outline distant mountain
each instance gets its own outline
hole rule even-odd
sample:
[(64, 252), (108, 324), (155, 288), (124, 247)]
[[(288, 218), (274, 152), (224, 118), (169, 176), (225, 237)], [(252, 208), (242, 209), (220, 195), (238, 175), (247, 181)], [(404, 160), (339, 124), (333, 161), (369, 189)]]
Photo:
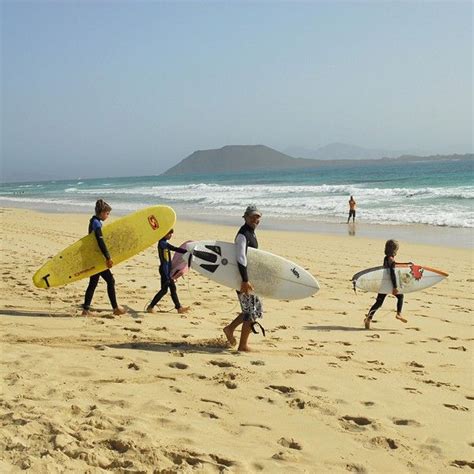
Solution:
[(225, 146), (219, 149), (203, 150), (196, 151), (171, 168), (162, 175), (184, 175), (236, 173), (250, 171), (273, 170), (288, 170), (318, 168), (355, 166), (368, 163), (372, 165), (382, 164), (388, 161), (399, 160), (403, 162), (461, 159), (474, 159), (474, 154), (454, 155), (434, 155), (421, 157), (414, 155), (405, 155), (398, 158), (357, 159), (344, 159), (322, 160), (295, 158), (263, 145), (236, 145), (232, 146)]
[(164, 175), (199, 174), (207, 174), (211, 172), (214, 174), (225, 173), (232, 173), (251, 170), (278, 169), (291, 169), (295, 167), (311, 167), (313, 160), (299, 160), (273, 149), (263, 145), (237, 145), (233, 146), (225, 146), (219, 149), (203, 150), (196, 151), (183, 160), (178, 164), (165, 172)]
[(311, 149), (300, 147), (290, 147), (285, 150), (285, 153), (292, 156), (309, 159), (328, 160), (374, 159), (387, 158), (394, 158), (399, 156), (413, 153), (413, 150), (390, 150), (366, 148), (343, 143), (334, 143), (315, 149)]

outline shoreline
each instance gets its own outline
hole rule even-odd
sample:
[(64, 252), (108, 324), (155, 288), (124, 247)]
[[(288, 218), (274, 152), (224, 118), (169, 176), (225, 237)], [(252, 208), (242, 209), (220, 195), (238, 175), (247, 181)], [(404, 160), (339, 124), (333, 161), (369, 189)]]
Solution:
[[(386, 240), (392, 238), (404, 242), (453, 248), (474, 249), (474, 229), (467, 228), (432, 226), (425, 224), (375, 224), (357, 220), (355, 224), (347, 224), (345, 219), (340, 222), (309, 221), (302, 219), (287, 219), (264, 216), (259, 229), (264, 230), (317, 234)], [(192, 215), (176, 206), (177, 222), (186, 221), (231, 227), (238, 226), (242, 218), (238, 212), (235, 216), (224, 215), (216, 218), (209, 214), (196, 214)], [(50, 205), (43, 205), (33, 206), (29, 205), (7, 206), (0, 198), (0, 209), (23, 209), (35, 212), (49, 214), (88, 215), (93, 213), (93, 203), (86, 209), (82, 210), (74, 206), (67, 207), (62, 205), (62, 209), (52, 209)], [(112, 216), (121, 217), (133, 212), (126, 212), (114, 209)]]

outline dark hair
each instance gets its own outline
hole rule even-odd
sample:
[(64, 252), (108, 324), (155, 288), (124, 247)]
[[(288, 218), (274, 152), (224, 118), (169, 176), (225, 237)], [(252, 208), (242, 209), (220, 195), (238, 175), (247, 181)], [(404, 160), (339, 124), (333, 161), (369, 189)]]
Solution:
[(395, 240), (391, 239), (386, 241), (385, 248), (385, 255), (388, 256), (394, 256), (397, 252), (399, 248), (399, 242)]
[(106, 212), (110, 212), (112, 209), (110, 205), (103, 200), (101, 199), (100, 199), (96, 201), (95, 207), (95, 211), (96, 215), (98, 215), (105, 211)]

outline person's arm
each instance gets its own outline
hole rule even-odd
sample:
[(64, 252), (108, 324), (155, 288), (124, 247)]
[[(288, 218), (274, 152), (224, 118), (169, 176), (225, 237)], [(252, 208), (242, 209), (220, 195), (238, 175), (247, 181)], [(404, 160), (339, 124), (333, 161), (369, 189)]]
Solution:
[(247, 269), (247, 244), (245, 236), (241, 234), (238, 234), (235, 241), (236, 247), (236, 251), (237, 263), (238, 267), (242, 280), (241, 287), (240, 291), (244, 293), (248, 293), (254, 289), (249, 281)]
[(179, 247), (176, 247), (168, 243), (167, 245), (167, 249), (178, 253), (183, 254), (187, 253), (187, 250)]
[(396, 263), (393, 257), (388, 257), (389, 270), (393, 288), (392, 294), (394, 294), (394, 295), (398, 294), (397, 284), (395, 271), (395, 267)]
[(111, 258), (110, 257), (109, 249), (108, 249), (106, 244), (105, 243), (104, 237), (102, 234), (102, 229), (100, 225), (94, 225), (93, 229), (95, 237), (99, 246), (100, 250), (105, 258), (107, 265), (108, 268), (112, 267), (113, 263)]

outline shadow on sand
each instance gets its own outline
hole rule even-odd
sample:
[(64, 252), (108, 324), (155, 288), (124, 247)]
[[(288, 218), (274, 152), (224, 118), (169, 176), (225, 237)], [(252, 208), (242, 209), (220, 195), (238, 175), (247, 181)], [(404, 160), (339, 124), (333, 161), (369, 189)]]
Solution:
[(380, 329), (374, 328), (371, 330), (367, 330), (363, 327), (352, 327), (332, 325), (321, 326), (313, 325), (304, 326), (304, 329), (309, 330), (320, 331), (324, 332), (333, 331), (352, 331), (356, 332), (359, 331), (363, 331), (368, 333), (376, 331), (392, 331), (392, 329)]
[(130, 350), (130, 349), (151, 351), (158, 352), (166, 352), (179, 351), (189, 353), (206, 353), (211, 354), (228, 352), (230, 348), (224, 341), (221, 344), (214, 341), (204, 342), (206, 341), (194, 342), (162, 342), (158, 343), (148, 342), (138, 342), (114, 344), (107, 344), (107, 347), (117, 349), (125, 349)]

